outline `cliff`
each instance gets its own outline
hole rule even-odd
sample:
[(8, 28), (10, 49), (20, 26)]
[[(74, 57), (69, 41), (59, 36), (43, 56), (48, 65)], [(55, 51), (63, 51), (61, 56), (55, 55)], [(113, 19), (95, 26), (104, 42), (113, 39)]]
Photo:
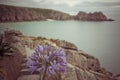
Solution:
[(49, 19), (60, 20), (65, 20), (70, 19), (70, 15), (65, 13), (53, 10), (47, 9), (43, 9), (33, 8), (19, 7), (4, 5), (0, 5), (0, 22), (8, 22), (23, 21), (32, 21), (36, 20), (37, 21)]
[[(20, 31), (11, 30), (9, 31), (7, 31), (4, 33), (5, 35), (4, 39), (7, 40), (11, 39), (12, 41), (16, 41), (12, 45), (19, 49), (19, 52), (13, 53), (12, 56), (6, 56), (2, 59), (0, 59), (0, 78), (5, 78), (2, 80), (39, 80), (39, 72), (36, 70), (34, 74), (31, 75), (26, 66), (25, 62), (27, 61), (27, 57), (31, 55), (34, 49), (37, 44), (49, 44), (53, 46), (59, 46), (63, 48), (64, 48), (66, 54), (67, 60), (67, 72), (64, 74), (55, 74), (55, 75), (51, 77), (46, 79), (47, 80), (120, 80), (120, 79), (119, 75), (115, 75), (107, 70), (105, 68), (101, 67), (99, 60), (93, 56), (90, 55), (81, 50), (78, 50), (77, 46), (72, 43), (68, 42), (64, 40), (54, 39), (49, 39), (41, 37), (34, 37), (26, 36), (19, 32)], [(17, 40), (17, 41), (14, 40), (18, 39)], [(9, 39), (8, 37), (9, 34)]]
[(35, 8), (19, 7), (6, 5), (0, 4), (0, 22), (16, 22), (20, 21), (18, 22), (23, 21), (38, 21), (50, 19), (57, 20), (74, 20), (89, 21), (112, 21), (112, 19), (107, 19), (107, 17), (101, 12), (96, 12), (92, 14), (93, 13), (86, 14), (88, 13), (83, 12), (79, 12), (78, 14), (73, 16), (66, 13), (50, 9), (45, 9)]

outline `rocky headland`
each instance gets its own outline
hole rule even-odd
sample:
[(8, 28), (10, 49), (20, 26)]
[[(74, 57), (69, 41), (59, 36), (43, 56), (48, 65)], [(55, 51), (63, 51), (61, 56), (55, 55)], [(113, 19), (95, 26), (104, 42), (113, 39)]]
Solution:
[(54, 39), (49, 39), (41, 37), (35, 37), (27, 36), (23, 35), (20, 31), (12, 30), (8, 30), (3, 33), (4, 35), (4, 40), (6, 41), (10, 41), (12, 45), (13, 46), (20, 50), (16, 52), (15, 52), (8, 56), (9, 55), (5, 55), (1, 60), (0, 58), (0, 80), (39, 80), (39, 73), (37, 69), (32, 75), (31, 75), (27, 68), (25, 63), (26, 63), (28, 57), (32, 54), (34, 49), (37, 44), (43, 44), (41, 45), (48, 44), (49, 44), (53, 46), (58, 46), (64, 48), (66, 54), (67, 60), (67, 72), (64, 74), (56, 74), (49, 78), (46, 78), (46, 80), (120, 80), (120, 75), (116, 75), (110, 72), (106, 69), (102, 67), (101, 66), (99, 60), (93, 56), (90, 55), (81, 50), (78, 50), (77, 46), (72, 43), (68, 42), (64, 40)]
[(111, 19), (109, 19), (101, 12), (97, 12), (91, 13), (81, 12), (81, 11), (76, 15), (71, 15), (67, 13), (62, 12), (50, 9), (33, 8), (21, 7), (6, 5), (0, 4), (0, 22), (14, 22), (29, 21), (46, 21), (47, 19), (58, 20), (71, 20), (86, 21), (115, 21)]
[(92, 12), (88, 13), (80, 11), (74, 18), (75, 18), (75, 20), (88, 21), (114, 21), (112, 19), (108, 19), (102, 12), (98, 12), (90, 13)]

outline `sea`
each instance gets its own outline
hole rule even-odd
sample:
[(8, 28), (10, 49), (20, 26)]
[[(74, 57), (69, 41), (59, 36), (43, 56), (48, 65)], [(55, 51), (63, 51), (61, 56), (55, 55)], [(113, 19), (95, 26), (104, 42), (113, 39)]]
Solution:
[(116, 74), (120, 74), (120, 15), (119, 13), (115, 13), (113, 14), (107, 14), (107, 16), (115, 20), (116, 21), (105, 21), (101, 22), (85, 21), (72, 21), (74, 20), (62, 21), (50, 20), (50, 19), (47, 21), (36, 21), (26, 22), (4, 23), (0, 23), (0, 27), (4, 28), (9, 27), (7, 28), (19, 30), (25, 35), (32, 36), (40, 36), (48, 38), (59, 39), (68, 41), (73, 43), (77, 46), (79, 50), (83, 50), (85, 52), (98, 58), (102, 67), (106, 68), (107, 70)]

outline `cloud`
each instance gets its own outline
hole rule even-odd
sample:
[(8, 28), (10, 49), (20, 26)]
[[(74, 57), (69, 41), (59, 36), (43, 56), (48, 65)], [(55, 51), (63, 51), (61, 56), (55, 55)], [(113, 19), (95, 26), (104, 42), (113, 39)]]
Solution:
[[(15, 2), (17, 6), (18, 5), (25, 3), (23, 4), (29, 4), (25, 6), (29, 6), (34, 5), (36, 6), (36, 4), (39, 5), (37, 4), (42, 5), (44, 5), (42, 4), (47, 5), (49, 4), (57, 6), (62, 5), (66, 5), (70, 7), (74, 6), (81, 3), (85, 1), (88, 1), (86, 0), (0, 0), (0, 3), (4, 3), (8, 4), (6, 3), (13, 4), (11, 3), (15, 4)], [(38, 7), (39, 7), (39, 6), (38, 5)]]
[(92, 6), (97, 7), (113, 7), (120, 6), (120, 2), (84, 2), (83, 5), (89, 6), (94, 7)]
[(89, 12), (94, 11), (104, 11), (109, 10), (114, 8), (115, 9), (119, 10), (120, 8), (120, 1), (118, 0), (108, 0), (110, 1), (106, 0), (0, 0), (0, 3), (12, 5), (18, 6), (31, 7), (40, 8), (44, 8), (53, 9), (65, 12), (72, 14), (75, 14), (80, 11), (85, 11)]
[(38, 5), (38, 7), (42, 5), (45, 5), (46, 6), (50, 4), (51, 5), (57, 6), (61, 5), (65, 5), (70, 7), (79, 6), (93, 6), (98, 7), (113, 6), (120, 6), (120, 1), (118, 0), (108, 0), (110, 1), (102, 0), (0, 0), (0, 3), (4, 3), (8, 4), (6, 3), (12, 4), (12, 3), (17, 5), (26, 4), (28, 4), (25, 6), (32, 6), (36, 5), (34, 6)]
[(77, 5), (75, 4), (80, 3), (84, 0), (45, 0), (45, 3), (48, 3), (46, 4), (51, 3), (55, 5), (66, 4), (64, 5), (72, 6)]

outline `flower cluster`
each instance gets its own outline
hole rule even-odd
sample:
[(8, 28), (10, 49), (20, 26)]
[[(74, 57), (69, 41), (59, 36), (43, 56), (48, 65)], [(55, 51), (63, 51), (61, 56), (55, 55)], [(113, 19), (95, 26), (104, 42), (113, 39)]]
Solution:
[(35, 49), (34, 53), (30, 56), (27, 62), (27, 67), (28, 65), (29, 70), (31, 73), (32, 74), (35, 70), (39, 70), (39, 72), (42, 76), (42, 74), (47, 74), (49, 77), (51, 74), (55, 74), (57, 72), (65, 72), (66, 70), (67, 61), (66, 60), (66, 56), (64, 50), (65, 49), (60, 48), (56, 48), (50, 45), (43, 45), (45, 46), (41, 45), (38, 45)]

